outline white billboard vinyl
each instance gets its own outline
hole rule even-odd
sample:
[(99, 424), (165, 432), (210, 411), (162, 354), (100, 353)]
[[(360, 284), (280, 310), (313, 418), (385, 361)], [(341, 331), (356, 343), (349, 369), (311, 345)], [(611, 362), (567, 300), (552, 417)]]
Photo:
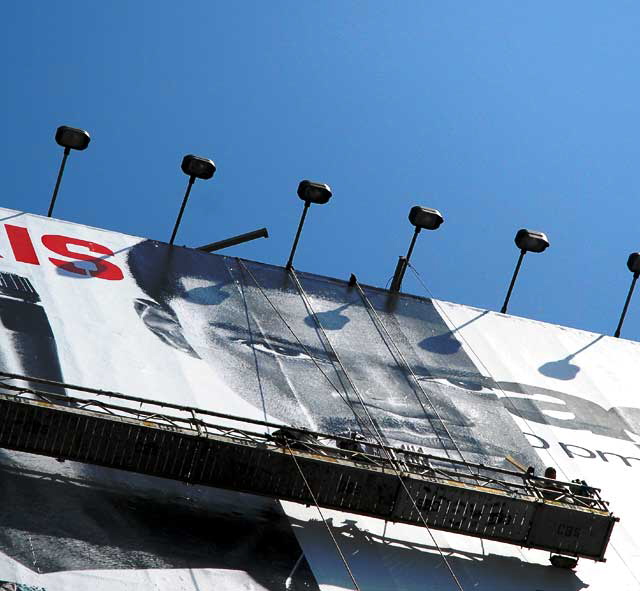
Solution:
[(548, 465), (556, 468), (560, 480), (582, 479), (599, 488), (620, 522), (614, 528), (604, 563), (581, 559), (574, 570), (554, 568), (545, 552), (361, 516), (287, 502), (16, 451), (0, 450), (0, 589), (61, 591), (92, 588), (98, 591), (141, 589), (289, 590), (360, 589), (370, 591), (445, 589), (559, 591), (640, 590), (640, 514), (635, 505), (640, 459), (640, 393), (636, 373), (640, 363), (640, 344), (443, 302), (389, 292), (305, 273), (296, 273), (300, 284), (284, 269), (7, 210), (0, 210), (0, 371), (103, 390), (338, 435), (376, 431), (386, 445), (510, 469), (509, 457), (541, 474)]

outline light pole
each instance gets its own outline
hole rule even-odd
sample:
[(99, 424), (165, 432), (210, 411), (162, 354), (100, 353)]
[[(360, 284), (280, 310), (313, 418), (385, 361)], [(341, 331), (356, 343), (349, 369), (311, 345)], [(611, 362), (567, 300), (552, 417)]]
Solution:
[(390, 287), (390, 291), (395, 292), (399, 292), (401, 287), (402, 281), (410, 260), (418, 235), (422, 229), (430, 230), (434, 230), (438, 229), (445, 219), (438, 210), (419, 206), (415, 206), (411, 208), (408, 218), (411, 224), (415, 226), (415, 230), (406, 256), (400, 256), (398, 261)]
[(67, 126), (61, 126), (56, 129), (55, 141), (64, 148), (63, 156), (47, 214), (47, 217), (51, 217), (55, 204), (65, 167), (67, 159), (72, 149), (81, 151), (86, 149), (90, 141), (90, 136), (88, 132), (84, 130)]
[(520, 250), (520, 254), (516, 266), (515, 270), (510, 283), (506, 297), (500, 312), (506, 315), (508, 305), (524, 256), (528, 252), (541, 253), (549, 247), (549, 242), (546, 235), (542, 232), (538, 232), (525, 229), (520, 229), (516, 234), (514, 241), (516, 245)]
[(628, 308), (632, 296), (634, 291), (637, 280), (640, 275), (640, 253), (635, 252), (629, 255), (627, 262), (627, 267), (633, 274), (633, 278), (631, 284), (621, 315), (618, 325), (614, 334), (614, 337), (619, 338), (621, 330)]
[(291, 250), (289, 258), (286, 264), (286, 269), (289, 270), (293, 268), (293, 260), (303, 226), (306, 218), (307, 212), (311, 203), (320, 204), (326, 204), (332, 196), (331, 188), (326, 184), (307, 180), (304, 180), (299, 183), (297, 193), (300, 199), (304, 201), (304, 207)]
[(212, 160), (190, 154), (183, 157), (181, 168), (184, 173), (189, 176), (188, 184), (172, 233), (169, 244), (173, 244), (179, 226), (185, 209), (190, 192), (196, 178), (206, 180), (212, 178), (216, 170), (216, 166)]

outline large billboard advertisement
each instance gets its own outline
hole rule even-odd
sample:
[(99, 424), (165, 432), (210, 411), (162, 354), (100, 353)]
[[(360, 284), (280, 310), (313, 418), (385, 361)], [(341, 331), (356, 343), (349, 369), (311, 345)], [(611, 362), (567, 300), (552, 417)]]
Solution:
[(364, 589), (368, 590), (457, 589), (452, 572), (464, 589), (554, 591), (588, 589), (640, 589), (640, 515), (633, 502), (640, 465), (639, 344), (409, 295), (395, 296), (384, 290), (225, 256), (212, 255), (186, 248), (0, 209), (0, 371), (100, 389), (338, 435), (360, 433), (396, 447), (507, 468), (509, 457), (539, 473), (553, 465), (563, 480), (582, 478), (601, 489), (622, 522), (615, 527), (605, 564), (581, 560), (575, 570), (556, 570), (543, 552), (327, 510), (322, 518), (313, 507), (0, 449), (0, 589), (136, 589), (297, 590)]

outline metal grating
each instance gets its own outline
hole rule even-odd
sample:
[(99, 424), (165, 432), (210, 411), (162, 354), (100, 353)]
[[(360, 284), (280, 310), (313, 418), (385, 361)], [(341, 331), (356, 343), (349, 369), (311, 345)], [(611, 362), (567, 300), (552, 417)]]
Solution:
[[(545, 498), (541, 485), (518, 473), (388, 448), (389, 455), (350, 452), (320, 443), (321, 438), (335, 443), (339, 436), (316, 434), (303, 444), (294, 439), (282, 441), (270, 435), (204, 422), (195, 415), (214, 413), (174, 406), (180, 412), (172, 416), (99, 401), (74, 398), (12, 386), (16, 393), (0, 393), (0, 447), (93, 464), (188, 482), (257, 494), (307, 504), (314, 503), (292, 459), (293, 453), (321, 506), (403, 523), (422, 525), (422, 518), (433, 528), (533, 548), (574, 555), (602, 561), (616, 519), (592, 488), (593, 496), (581, 497), (568, 492), (552, 501)], [(243, 423), (269, 425), (263, 422), (217, 415)], [(310, 432), (286, 428), (291, 435)], [(150, 405), (172, 406), (145, 400)], [(400, 484), (398, 472), (410, 494)], [(128, 401), (139, 399), (117, 395)], [(459, 469), (463, 463), (467, 473)]]

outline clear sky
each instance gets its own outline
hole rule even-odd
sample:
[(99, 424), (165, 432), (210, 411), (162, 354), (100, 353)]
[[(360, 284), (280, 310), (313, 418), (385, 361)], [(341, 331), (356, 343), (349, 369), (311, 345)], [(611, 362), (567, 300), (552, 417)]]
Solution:
[[(509, 308), (514, 315), (612, 334), (632, 277), (626, 267), (627, 254), (640, 250), (638, 212), (640, 141), (640, 4), (630, 1), (602, 2), (389, 2), (307, 1), (75, 2), (4, 2), (1, 19), (3, 140), (1, 144), (2, 206), (45, 215), (62, 152), (52, 139), (58, 124), (87, 128), (93, 139), (86, 152), (71, 154), (54, 217), (156, 239), (168, 241), (187, 181), (178, 166), (185, 153), (211, 157), (219, 168), (213, 180), (196, 182), (176, 243), (196, 246), (267, 225), (272, 238), (229, 249), (228, 254), (284, 265), (303, 204), (296, 196), (297, 182), (305, 177), (330, 183), (335, 195), (328, 205), (312, 207), (296, 259), (296, 269), (347, 279), (353, 271), (363, 283), (385, 286), (412, 236), (407, 214), (415, 203), (440, 209), (446, 221), (437, 232), (422, 232), (412, 260), (437, 298), (499, 310), (518, 254), (512, 238), (521, 226), (546, 232), (552, 244), (546, 253), (527, 256)], [(640, 292), (630, 307), (623, 335), (640, 341)], [(409, 270), (403, 290), (426, 295)]]

